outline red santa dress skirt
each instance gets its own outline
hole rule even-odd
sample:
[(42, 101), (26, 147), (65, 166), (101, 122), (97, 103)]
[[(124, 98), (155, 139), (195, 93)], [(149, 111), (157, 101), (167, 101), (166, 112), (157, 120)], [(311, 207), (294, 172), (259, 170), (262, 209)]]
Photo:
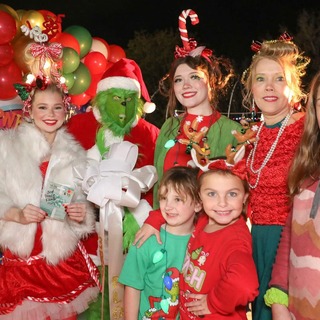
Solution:
[(0, 319), (26, 320), (49, 319), (63, 319), (80, 313), (87, 309), (90, 302), (96, 299), (99, 292), (98, 282), (99, 274), (98, 270), (90, 258), (81, 242), (70, 257), (61, 261), (56, 265), (49, 265), (40, 253), (42, 252), (42, 244), (41, 240), (42, 232), (41, 224), (38, 224), (33, 250), (29, 258), (23, 259), (15, 255), (9, 250), (4, 250), (3, 255), (3, 263), (0, 267)]

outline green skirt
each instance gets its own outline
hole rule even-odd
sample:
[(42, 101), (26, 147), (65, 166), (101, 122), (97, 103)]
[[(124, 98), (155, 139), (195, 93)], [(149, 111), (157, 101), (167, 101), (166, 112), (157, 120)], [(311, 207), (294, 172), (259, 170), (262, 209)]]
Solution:
[(274, 263), (281, 234), (283, 228), (282, 226), (274, 225), (269, 226), (267, 225), (253, 225), (251, 230), (252, 234), (253, 246), (253, 256), (256, 266), (258, 275), (259, 283), (259, 295), (255, 300), (252, 308), (253, 320), (272, 320), (271, 308), (266, 306), (264, 302), (264, 296), (268, 288), (269, 283), (271, 278), (272, 268)]

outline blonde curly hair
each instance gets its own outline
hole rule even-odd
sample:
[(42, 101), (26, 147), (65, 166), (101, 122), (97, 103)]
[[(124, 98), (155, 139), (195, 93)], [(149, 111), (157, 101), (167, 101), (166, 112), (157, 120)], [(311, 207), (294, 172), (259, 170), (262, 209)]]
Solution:
[(252, 57), (252, 61), (248, 69), (245, 70), (242, 76), (241, 81), (244, 86), (243, 91), (243, 106), (251, 111), (253, 107), (253, 96), (252, 91), (253, 75), (259, 61), (266, 58), (277, 62), (283, 69), (287, 84), (292, 92), (292, 98), (290, 102), (292, 106), (306, 99), (306, 95), (301, 88), (301, 78), (306, 74), (306, 68), (310, 61), (310, 58), (306, 57), (292, 41), (281, 40), (262, 41), (259, 51)]

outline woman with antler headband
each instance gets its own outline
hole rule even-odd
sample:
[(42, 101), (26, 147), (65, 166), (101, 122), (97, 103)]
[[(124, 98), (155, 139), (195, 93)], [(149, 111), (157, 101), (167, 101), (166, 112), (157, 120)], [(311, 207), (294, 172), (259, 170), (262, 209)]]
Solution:
[[(236, 139), (232, 136), (231, 131), (239, 129), (240, 125), (219, 113), (217, 109), (217, 97), (222, 94), (233, 74), (232, 67), (227, 59), (215, 57), (211, 50), (204, 47), (197, 47), (196, 41), (188, 38), (186, 27), (186, 18), (190, 16), (192, 24), (199, 23), (198, 16), (193, 10), (189, 9), (182, 12), (179, 18), (179, 28), (183, 45), (182, 49), (177, 46), (175, 52), (175, 59), (172, 64), (170, 72), (160, 83), (160, 92), (169, 98), (167, 107), (170, 117), (162, 127), (157, 141), (155, 153), (155, 162), (160, 182), (163, 172), (176, 165), (188, 166), (191, 161), (190, 151), (195, 148), (200, 162), (205, 163), (210, 158), (225, 156), (225, 149), (228, 144), (236, 145)], [(176, 117), (175, 112), (180, 106), (185, 112), (181, 115)], [(157, 207), (156, 197), (158, 185), (154, 186), (154, 202)]]
[(92, 206), (87, 201), (81, 187), (81, 172), (86, 169), (86, 152), (66, 131), (63, 125), (68, 111), (69, 103), (66, 87), (58, 71), (57, 64), (62, 54), (62, 45), (56, 44), (33, 43), (27, 48), (30, 59), (32, 73), (28, 75), (26, 83), (15, 86), (24, 103), (25, 120), (17, 129), (0, 132), (0, 245), (3, 250), (3, 263), (0, 269), (0, 319), (76, 319), (78, 314), (88, 308), (88, 304), (96, 298), (99, 292), (98, 270), (86, 252), (81, 240), (94, 230), (95, 218)]
[(260, 282), (259, 295), (253, 305), (253, 318), (261, 320), (272, 320), (271, 309), (265, 305), (263, 297), (267, 289), (270, 279), (275, 256), (281, 233), (290, 209), (288, 198), (287, 177), (290, 164), (299, 143), (303, 127), (304, 113), (299, 111), (301, 107), (300, 102), (306, 97), (301, 88), (301, 78), (305, 73), (309, 59), (303, 56), (288, 34), (284, 33), (279, 40), (253, 43), (252, 47), (256, 52), (252, 59), (250, 67), (244, 72), (242, 80), (245, 87), (245, 94), (244, 103), (252, 108), (257, 108), (262, 112), (263, 120), (258, 128), (255, 141), (252, 145), (248, 146), (247, 166), (249, 174), (250, 195), (249, 200), (250, 212), (249, 212), (252, 224), (253, 252)]

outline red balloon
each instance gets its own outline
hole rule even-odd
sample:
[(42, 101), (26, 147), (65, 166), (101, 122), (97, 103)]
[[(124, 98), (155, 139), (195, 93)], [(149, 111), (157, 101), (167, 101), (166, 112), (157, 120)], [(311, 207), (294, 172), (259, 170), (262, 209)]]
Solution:
[(106, 58), (105, 57), (102, 53), (92, 51), (94, 52), (90, 52), (85, 56), (84, 61), (84, 63), (88, 68), (92, 75), (102, 74), (106, 70), (107, 62)]
[(63, 32), (62, 32), (50, 40), (50, 42), (57, 42), (62, 44), (62, 46), (67, 47), (73, 48), (79, 55), (80, 53), (80, 45), (78, 41), (73, 35)]
[(104, 74), (95, 75), (91, 74), (91, 82), (89, 88), (84, 92), (88, 95), (92, 97), (96, 95), (96, 91), (98, 82), (100, 81), (103, 75)]
[(0, 99), (5, 100), (11, 99), (15, 97), (17, 94), (15, 89), (13, 85), (14, 83), (18, 83), (22, 81), (22, 75), (21, 71), (14, 61), (13, 61), (7, 65), (0, 67)]
[(84, 91), (83, 93), (76, 95), (70, 95), (71, 101), (71, 103), (78, 107), (80, 110), (80, 107), (88, 102), (91, 98), (91, 96), (87, 95)]
[(117, 45), (113, 44), (109, 45), (109, 50), (110, 48), (108, 59), (109, 61), (114, 63), (118, 61), (122, 58), (126, 58), (126, 54), (123, 48)]
[(9, 43), (5, 44), (1, 44), (0, 47), (0, 66), (4, 66), (8, 64), (13, 59), (14, 53), (12, 45)]
[(4, 44), (10, 42), (15, 37), (17, 29), (16, 28), (16, 22), (14, 18), (8, 13), (0, 10), (0, 44)]

